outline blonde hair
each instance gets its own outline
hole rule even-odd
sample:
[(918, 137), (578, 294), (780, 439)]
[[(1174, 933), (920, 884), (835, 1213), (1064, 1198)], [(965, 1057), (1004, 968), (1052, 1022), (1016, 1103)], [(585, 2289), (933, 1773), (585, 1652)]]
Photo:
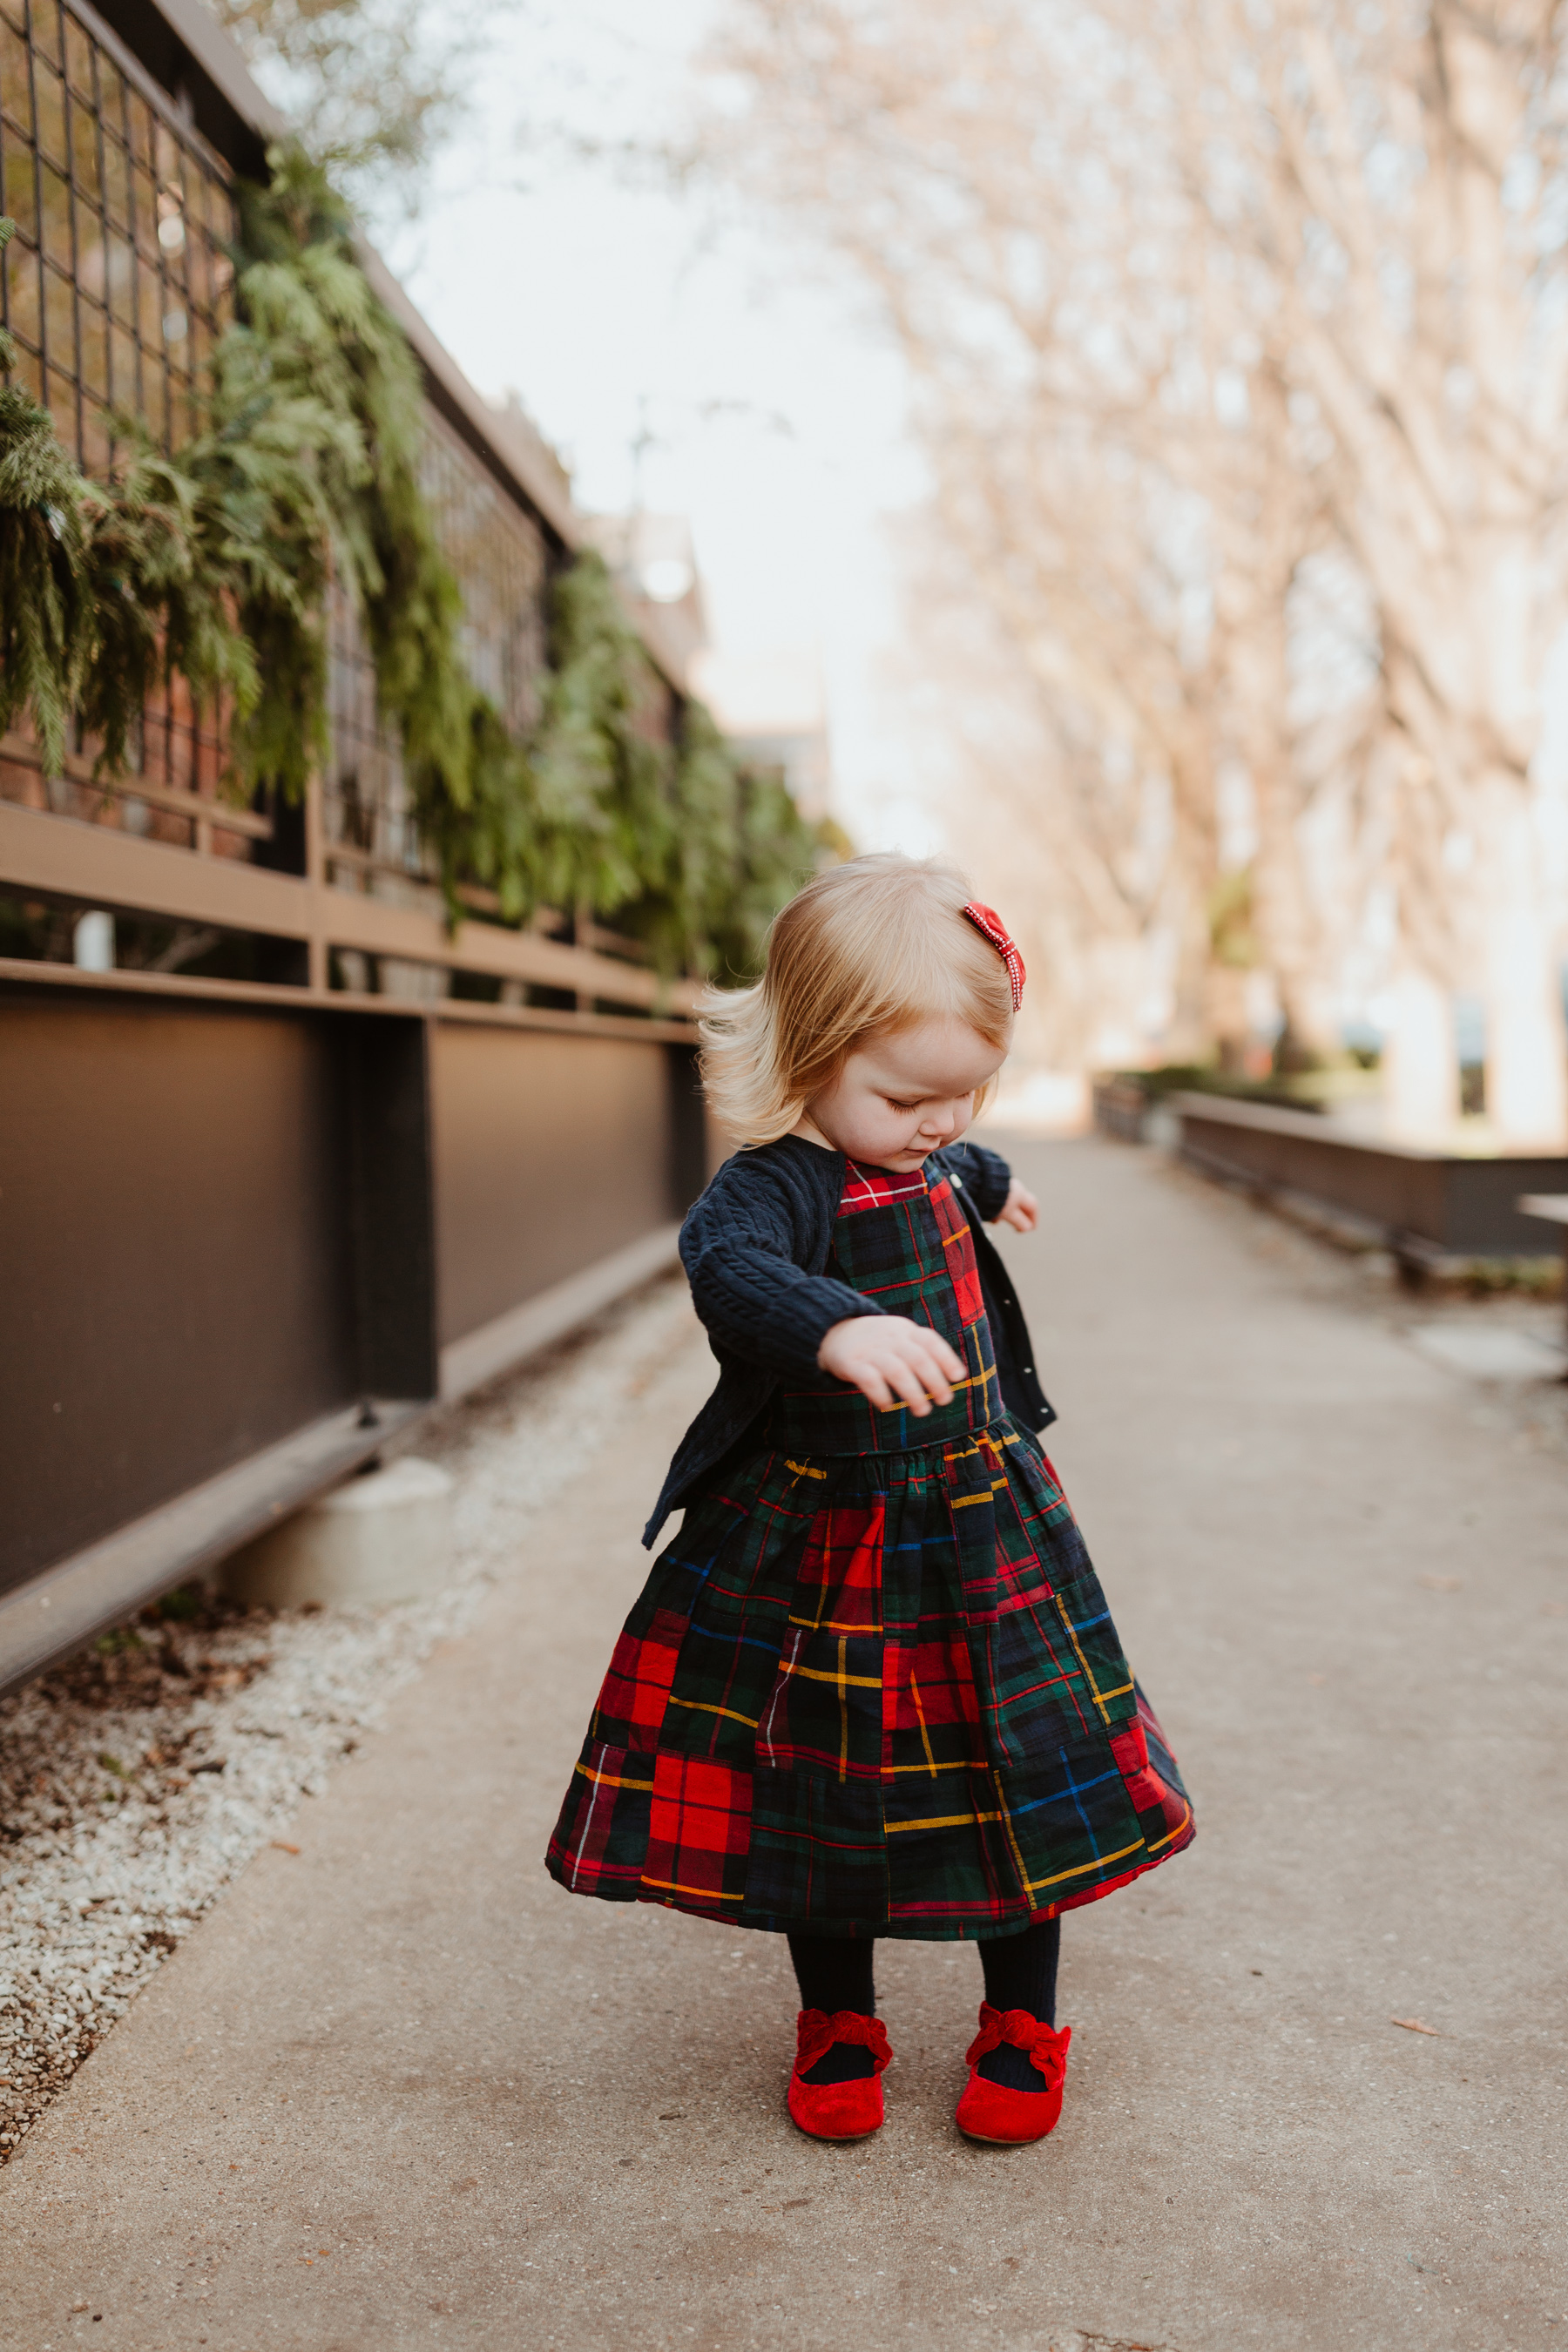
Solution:
[(1002, 955), (962, 913), (973, 890), (961, 872), (942, 859), (918, 859), (891, 853), (861, 856), (827, 869), (803, 888), (774, 919), (767, 938), (763, 978), (749, 990), (706, 992), (700, 1023), (704, 1094), (718, 1118), (744, 1146), (769, 1143), (795, 1128), (808, 1099), (836, 1078), (848, 1055), (871, 1034), (906, 1029), (931, 1018), (957, 1017), (1005, 1053), (1014, 1020), (1011, 984)]

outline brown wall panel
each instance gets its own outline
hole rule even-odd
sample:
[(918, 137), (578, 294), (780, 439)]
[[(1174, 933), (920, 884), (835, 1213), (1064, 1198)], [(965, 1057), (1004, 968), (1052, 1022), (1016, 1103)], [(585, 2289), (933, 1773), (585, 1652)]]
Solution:
[(355, 1389), (337, 1066), (325, 1024), (306, 1018), (15, 990), (0, 994), (0, 1591), (353, 1398)]
[(655, 1044), (518, 1030), (438, 1024), (432, 1038), (438, 1328), (441, 1345), (458, 1339), (679, 1213), (671, 1174), (675, 1087), (668, 1049)]

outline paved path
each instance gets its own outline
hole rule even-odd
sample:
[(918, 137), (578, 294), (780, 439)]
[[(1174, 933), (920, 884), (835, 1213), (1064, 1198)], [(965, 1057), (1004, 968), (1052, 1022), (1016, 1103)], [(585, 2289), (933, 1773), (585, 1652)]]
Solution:
[(1062, 2011), (1076, 2034), (1064, 2125), (1040, 2150), (973, 2150), (950, 2123), (979, 1990), (975, 1956), (950, 1947), (895, 1948), (881, 1972), (897, 2062), (881, 2138), (837, 2152), (795, 2136), (781, 2109), (794, 2002), (782, 1945), (658, 1913), (574, 1901), (546, 1881), (538, 1860), (617, 1622), (644, 1572), (633, 1529), (709, 1366), (694, 1343), (641, 1398), (576, 1506), (534, 1526), (513, 1589), (398, 1702), (393, 1723), (301, 1817), (299, 1858), (268, 1850), (154, 1982), (0, 2179), (3, 2346), (384, 2352), (409, 2345), (540, 2352), (666, 2347), (713, 2352), (1157, 2346), (1194, 2352), (1567, 2346), (1563, 1849), (1568, 1573), (1563, 1466), (1521, 1457), (1478, 1421), (1473, 1392), (1366, 1315), (1310, 1293), (1252, 1214), (1115, 1146), (1025, 1147), (1049, 1231), (1013, 1248), (1063, 1419), (1056, 1451), (1130, 1644), (1190, 1775), (1202, 1830), (1189, 1854), (1066, 1925)]

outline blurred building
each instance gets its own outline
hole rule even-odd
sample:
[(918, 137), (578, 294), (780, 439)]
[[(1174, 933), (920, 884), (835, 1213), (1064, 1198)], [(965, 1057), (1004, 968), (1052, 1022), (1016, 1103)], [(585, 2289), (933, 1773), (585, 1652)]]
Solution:
[(710, 648), (699, 654), (691, 672), (692, 687), (709, 705), (737, 757), (748, 767), (780, 773), (807, 820), (817, 820), (827, 814), (831, 778), (830, 749), (820, 667), (813, 650), (791, 647), (756, 654), (724, 654)]
[(647, 630), (688, 676), (692, 663), (708, 643), (707, 621), (689, 523), (684, 516), (639, 511), (626, 515), (602, 515), (584, 518), (585, 536), (604, 555), (636, 625)]
[(707, 704), (737, 758), (748, 768), (779, 775), (809, 821), (826, 815), (831, 777), (828, 734), (820, 667), (813, 649), (786, 647), (745, 654), (724, 652), (710, 645), (702, 587), (689, 523), (681, 515), (640, 512), (587, 518), (585, 533), (604, 555), (637, 626), (679, 667), (688, 688)]

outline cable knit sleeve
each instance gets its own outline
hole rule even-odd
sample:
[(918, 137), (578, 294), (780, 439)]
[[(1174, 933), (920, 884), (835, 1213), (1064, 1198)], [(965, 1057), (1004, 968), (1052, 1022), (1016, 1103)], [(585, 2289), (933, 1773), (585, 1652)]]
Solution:
[(679, 1248), (699, 1316), (721, 1350), (779, 1375), (815, 1371), (821, 1341), (831, 1326), (847, 1318), (883, 1311), (854, 1288), (808, 1268), (826, 1258), (827, 1230), (821, 1201), (792, 1168), (759, 1155), (737, 1154), (720, 1171), (684, 1222)]
[(994, 1223), (1005, 1206), (1012, 1178), (1011, 1166), (1002, 1156), (985, 1147), (971, 1142), (963, 1142), (945, 1148), (941, 1157), (958, 1172), (963, 1185), (977, 1201), (984, 1222)]

